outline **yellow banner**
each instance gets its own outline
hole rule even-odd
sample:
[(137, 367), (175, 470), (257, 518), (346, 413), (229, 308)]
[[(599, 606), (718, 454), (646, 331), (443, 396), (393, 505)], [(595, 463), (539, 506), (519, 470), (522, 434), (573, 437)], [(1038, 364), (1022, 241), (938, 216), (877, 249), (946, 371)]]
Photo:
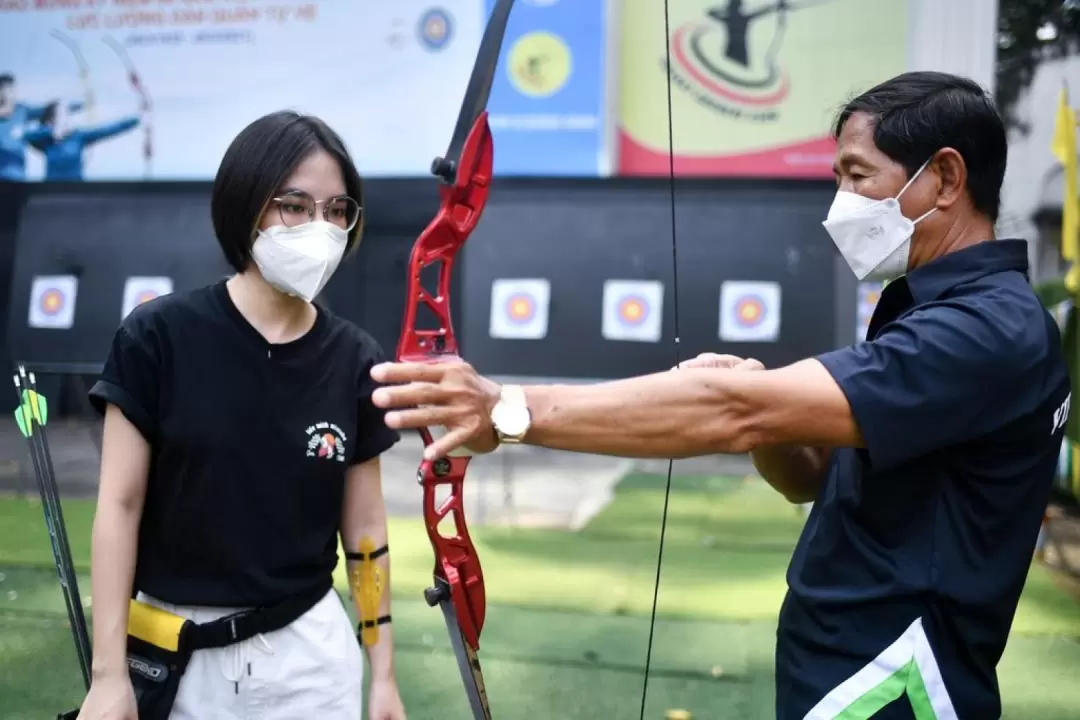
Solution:
[(670, 38), (664, 34), (664, 3), (657, 0), (621, 0), (620, 169), (627, 174), (668, 174), (668, 141), (666, 40), (670, 46), (674, 153), (683, 174), (806, 176), (831, 175), (830, 124), (841, 104), (850, 97), (906, 70), (908, 2), (897, 0), (670, 0)]
[(1052, 152), (1063, 166), (1064, 178), (1064, 190), (1061, 243), (1063, 259), (1075, 263), (1066, 278), (1066, 285), (1071, 293), (1077, 290), (1077, 268), (1078, 242), (1080, 242), (1080, 197), (1078, 197), (1077, 121), (1076, 114), (1070, 103), (1067, 89), (1063, 87), (1059, 94), (1054, 133), (1052, 141)]

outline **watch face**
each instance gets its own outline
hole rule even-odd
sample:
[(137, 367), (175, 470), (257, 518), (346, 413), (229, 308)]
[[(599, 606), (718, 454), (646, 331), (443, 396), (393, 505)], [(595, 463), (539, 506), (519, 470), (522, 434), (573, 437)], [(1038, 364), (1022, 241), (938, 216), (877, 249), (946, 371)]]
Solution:
[(499, 402), (492, 411), (492, 421), (500, 433), (510, 436), (519, 436), (527, 430), (529, 425), (529, 413), (526, 407)]

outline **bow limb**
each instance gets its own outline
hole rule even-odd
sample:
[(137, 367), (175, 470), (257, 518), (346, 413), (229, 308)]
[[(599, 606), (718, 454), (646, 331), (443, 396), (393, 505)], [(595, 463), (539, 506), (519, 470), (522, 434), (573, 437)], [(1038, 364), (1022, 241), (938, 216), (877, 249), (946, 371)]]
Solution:
[(114, 37), (106, 35), (102, 40), (119, 58), (125, 67), (130, 85), (140, 100), (140, 111), (143, 115), (142, 121), (143, 137), (143, 146), (142, 151), (144, 163), (144, 178), (148, 178), (152, 175), (153, 153), (153, 142), (152, 103), (148, 92), (135, 66), (125, 48)]
[[(436, 215), (414, 243), (408, 266), (406, 308), (396, 358), (406, 362), (434, 362), (458, 355), (459, 347), (453, 328), (451, 311), (452, 273), (456, 257), (481, 218), (491, 189), (494, 149), (486, 107), (513, 0), (498, 0), (488, 21), (447, 153), (433, 161), (431, 171), (439, 183), (440, 206)], [(492, 719), (478, 654), (479, 641), (486, 613), (486, 597), (481, 566), (468, 530), (464, 509), (463, 487), (470, 457), (454, 456), (423, 462), (418, 469), (418, 481), (422, 487), (424, 523), (435, 555), (432, 586), (423, 595), (430, 606), (441, 608), (472, 712), (476, 720)], [(427, 289), (422, 282), (425, 270), (439, 268), (435, 289)], [(423, 306), (434, 320), (435, 328), (420, 327), (418, 313)], [(434, 441), (431, 428), (418, 431), (425, 447)]]
[[(89, 66), (77, 42), (71, 37), (59, 30), (53, 30), (49, 32), (53, 38), (65, 45), (72, 54), (78, 67), (78, 74), (84, 97), (84, 110), (91, 125), (96, 123), (96, 98), (90, 76)], [(89, 161), (92, 150), (86, 149), (83, 155), (84, 161)]]
[[(670, 0), (663, 0), (663, 18), (664, 42), (666, 50), (666, 102), (669, 152), (669, 182), (673, 300), (674, 350), (674, 367), (677, 371), (681, 361), (678, 292), (678, 272), (675, 174), (673, 111), (671, 69), (671, 56), (672, 34), (670, 26)], [(644, 720), (646, 716), (648, 686), (660, 587), (662, 566), (673, 474), (673, 459), (669, 459), (660, 529), (649, 631), (644, 669), (640, 709), (640, 720)]]

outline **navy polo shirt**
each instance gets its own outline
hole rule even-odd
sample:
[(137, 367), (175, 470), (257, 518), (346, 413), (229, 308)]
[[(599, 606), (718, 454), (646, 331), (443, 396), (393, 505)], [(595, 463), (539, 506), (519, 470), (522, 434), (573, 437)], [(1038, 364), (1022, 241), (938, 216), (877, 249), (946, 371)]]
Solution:
[(780, 614), (776, 658), (777, 718), (918, 718), (995, 720), (1002, 714), (996, 672), (1032, 558), (1035, 541), (1048, 500), (1068, 412), (1071, 391), (1057, 326), (1040, 304), (1027, 279), (1027, 245), (1021, 240), (996, 240), (951, 253), (889, 284), (883, 291), (865, 342), (818, 357), (847, 397), (866, 447), (834, 449), (825, 481), (794, 552), (788, 575), (789, 589)]

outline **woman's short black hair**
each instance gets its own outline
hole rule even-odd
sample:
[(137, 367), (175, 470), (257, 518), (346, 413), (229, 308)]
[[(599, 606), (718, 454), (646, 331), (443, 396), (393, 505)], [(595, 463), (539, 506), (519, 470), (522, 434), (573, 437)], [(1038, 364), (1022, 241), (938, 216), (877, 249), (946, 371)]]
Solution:
[[(320, 119), (290, 111), (279, 111), (259, 118), (242, 130), (226, 151), (216, 176), (212, 193), (211, 213), (215, 234), (229, 264), (238, 272), (243, 272), (251, 263), (251, 250), (259, 221), (270, 201), (281, 189), (282, 184), (311, 153), (322, 150), (334, 157), (341, 169), (347, 194), (363, 206), (362, 180), (339, 135)], [(346, 252), (355, 247), (363, 231), (363, 212), (360, 220), (350, 233)]]

